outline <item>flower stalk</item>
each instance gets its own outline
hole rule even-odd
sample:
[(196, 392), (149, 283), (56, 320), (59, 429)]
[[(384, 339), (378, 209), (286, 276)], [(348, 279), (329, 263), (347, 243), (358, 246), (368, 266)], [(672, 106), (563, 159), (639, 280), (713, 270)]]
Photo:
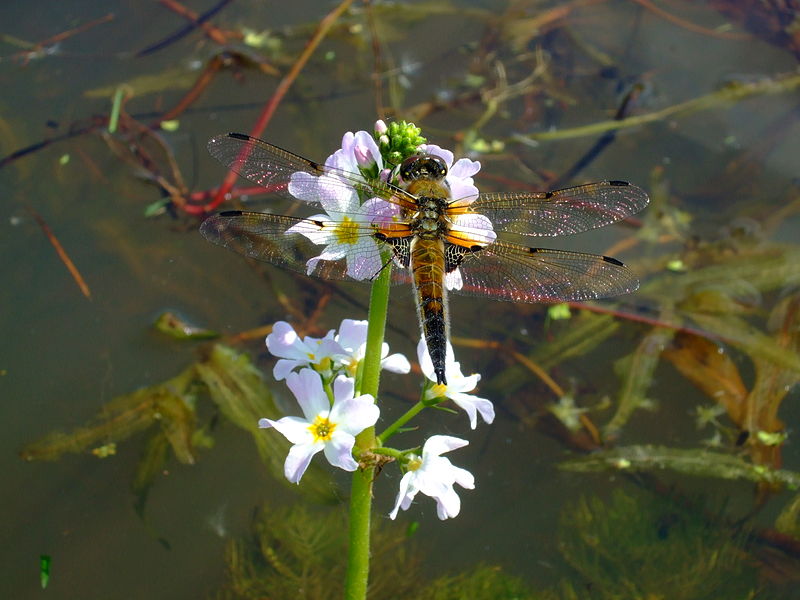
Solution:
[[(346, 600), (366, 600), (369, 571), (371, 505), (372, 501), (372, 484), (374, 477), (374, 466), (366, 466), (354, 472), (351, 488), (349, 519), (349, 536), (348, 559), (344, 596)], [(372, 285), (369, 310), (366, 350), (363, 365), (362, 379), (355, 384), (361, 393), (370, 394), (377, 399), (381, 364), (381, 357), (388, 307), (389, 293), (391, 281), (391, 266), (389, 263), (381, 272)], [(366, 429), (356, 436), (355, 452), (356, 456), (365, 451), (373, 449), (377, 444), (374, 426)]]

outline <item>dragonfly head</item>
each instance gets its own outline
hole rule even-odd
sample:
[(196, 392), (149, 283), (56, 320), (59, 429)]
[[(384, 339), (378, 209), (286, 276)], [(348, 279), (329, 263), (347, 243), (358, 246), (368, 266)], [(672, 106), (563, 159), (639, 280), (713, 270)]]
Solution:
[(447, 166), (443, 159), (437, 156), (431, 155), (414, 155), (405, 159), (401, 164), (399, 171), (399, 175), (402, 182), (407, 184), (416, 180), (424, 179), (440, 181), (444, 179), (447, 174)]

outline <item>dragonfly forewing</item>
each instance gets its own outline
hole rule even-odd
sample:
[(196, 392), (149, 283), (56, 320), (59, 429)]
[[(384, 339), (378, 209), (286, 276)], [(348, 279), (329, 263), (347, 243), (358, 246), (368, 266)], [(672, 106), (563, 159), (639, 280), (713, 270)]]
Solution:
[(320, 206), (331, 193), (344, 195), (355, 194), (357, 190), (362, 190), (366, 197), (378, 197), (392, 203), (407, 207), (413, 205), (414, 199), (398, 188), (376, 179), (366, 179), (360, 174), (310, 160), (248, 135), (236, 133), (228, 133), (211, 138), (208, 143), (208, 151), (215, 158), (238, 174), (263, 187), (268, 191), (296, 201), (301, 201)]
[(642, 210), (649, 202), (648, 194), (640, 188), (623, 181), (604, 181), (548, 192), (526, 193), (508, 192), (481, 194), (477, 200), (470, 205), (470, 209), (489, 218), (497, 231), (532, 236), (555, 236), (579, 233), (617, 222)]

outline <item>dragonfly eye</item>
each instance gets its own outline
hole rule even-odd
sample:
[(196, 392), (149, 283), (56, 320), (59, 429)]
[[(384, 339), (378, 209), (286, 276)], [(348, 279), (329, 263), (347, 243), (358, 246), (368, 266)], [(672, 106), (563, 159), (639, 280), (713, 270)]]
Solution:
[(405, 182), (410, 182), (422, 178), (440, 180), (444, 178), (447, 174), (447, 166), (443, 159), (437, 156), (431, 155), (416, 155), (406, 158), (401, 164), (399, 174), (401, 179)]

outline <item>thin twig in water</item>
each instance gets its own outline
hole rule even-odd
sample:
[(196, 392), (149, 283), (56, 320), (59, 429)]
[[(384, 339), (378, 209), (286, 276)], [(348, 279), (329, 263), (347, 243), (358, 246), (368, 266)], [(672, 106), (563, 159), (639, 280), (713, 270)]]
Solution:
[(75, 281), (82, 293), (87, 299), (91, 300), (91, 293), (90, 289), (75, 265), (68, 255), (63, 247), (43, 218), (34, 208), (28, 206), (28, 210), (55, 249), (59, 257)]
[[(317, 29), (307, 44), (301, 55), (281, 81), (273, 95), (267, 103), (258, 119), (250, 131), (250, 136), (259, 137), (270, 120), (281, 101), (322, 40), (327, 34), (335, 22), (351, 4), (353, 0), (343, 0), (336, 8), (322, 19)], [(202, 214), (213, 210), (225, 200), (227, 194), (233, 186), (238, 176), (235, 171), (229, 170), (214, 199), (211, 203), (201, 206), (187, 205), (183, 208), (188, 214)], [(244, 146), (242, 159), (246, 158), (250, 150), (248, 146)]]

